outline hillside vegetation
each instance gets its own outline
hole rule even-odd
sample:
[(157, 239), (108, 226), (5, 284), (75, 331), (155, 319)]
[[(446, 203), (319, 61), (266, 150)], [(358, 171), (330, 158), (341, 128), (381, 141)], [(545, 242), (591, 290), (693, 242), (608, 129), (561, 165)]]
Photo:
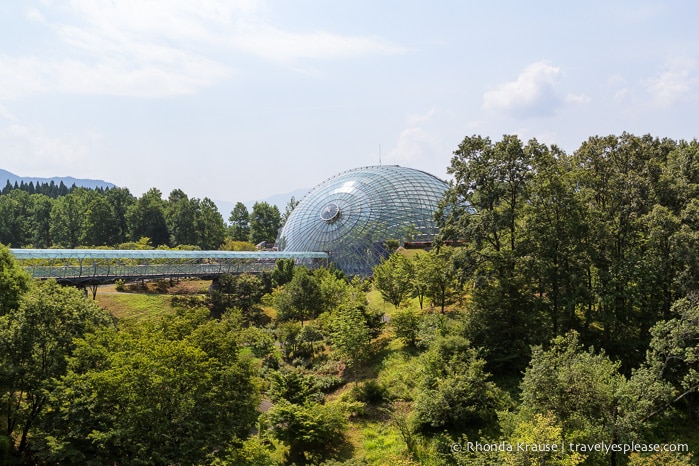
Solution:
[(441, 231), (431, 251), (397, 251), (375, 268), (372, 279), (348, 277), (334, 268), (309, 270), (282, 259), (271, 273), (220, 277), (211, 287), (204, 282), (157, 283), (100, 290), (97, 302), (85, 300), (80, 292), (48, 282), (32, 283), (4, 247), (0, 251), (0, 384), (3, 464), (60, 464), (363, 465), (598, 465), (695, 464), (699, 448), (699, 303), (699, 143), (623, 135), (589, 139), (572, 156), (532, 140), (525, 144), (510, 135), (497, 142), (476, 136), (463, 139), (448, 168), (454, 179), (436, 215)]

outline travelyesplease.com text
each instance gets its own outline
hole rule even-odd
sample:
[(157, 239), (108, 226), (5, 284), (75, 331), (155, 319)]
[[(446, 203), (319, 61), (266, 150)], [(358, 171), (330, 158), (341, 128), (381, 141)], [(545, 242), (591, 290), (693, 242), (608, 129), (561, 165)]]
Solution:
[(619, 452), (624, 454), (652, 452), (689, 452), (689, 444), (661, 444), (655, 443), (649, 444), (632, 442), (628, 443), (608, 443), (604, 442), (592, 443), (516, 443), (512, 444), (507, 442), (485, 443), (476, 441), (463, 444), (455, 443), (450, 446), (453, 453), (482, 452), (578, 452), (583, 453), (600, 452), (604, 453)]

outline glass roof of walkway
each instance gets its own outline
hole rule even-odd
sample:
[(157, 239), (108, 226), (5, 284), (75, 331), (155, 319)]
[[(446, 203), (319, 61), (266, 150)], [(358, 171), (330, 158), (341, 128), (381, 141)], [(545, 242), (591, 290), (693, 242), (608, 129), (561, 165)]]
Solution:
[(86, 259), (215, 259), (286, 259), (290, 258), (297, 259), (328, 259), (329, 255), (324, 252), (290, 252), (268, 251), (217, 251), (183, 250), (129, 250), (85, 249), (9, 249), (17, 260), (40, 259), (71, 259), (75, 260)]
[(330, 258), (329, 254), (321, 252), (230, 251), (138, 250), (66, 249), (9, 249), (18, 263), (36, 279), (54, 279), (61, 283), (81, 285), (93, 285), (113, 283), (119, 280), (130, 281), (180, 277), (181, 278), (197, 277), (204, 279), (215, 279), (224, 274), (259, 273), (272, 270), (276, 265), (277, 259), (293, 259), (297, 265), (313, 268), (327, 266)]

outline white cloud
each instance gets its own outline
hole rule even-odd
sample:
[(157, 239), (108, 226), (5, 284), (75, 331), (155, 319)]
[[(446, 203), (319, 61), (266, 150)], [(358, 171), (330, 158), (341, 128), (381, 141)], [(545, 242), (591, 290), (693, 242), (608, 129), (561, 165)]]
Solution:
[(271, 61), (282, 63), (291, 63), (303, 59), (328, 59), (351, 58), (367, 55), (382, 55), (403, 53), (404, 49), (390, 44), (377, 37), (363, 37), (343, 36), (321, 31), (310, 33), (292, 33), (267, 25), (256, 25), (240, 21), (232, 43), (238, 48), (262, 57)]
[(403, 164), (412, 165), (429, 158), (439, 151), (439, 145), (438, 141), (432, 134), (432, 132), (425, 128), (437, 113), (436, 109), (433, 108), (423, 114), (414, 114), (408, 115), (407, 120), (409, 127), (403, 130), (399, 136), (395, 147), (385, 157), (384, 162), (394, 164)]
[(600, 12), (600, 14), (606, 14), (607, 12), (623, 23), (646, 23), (652, 21), (657, 21), (659, 16), (662, 14), (665, 9), (663, 5), (653, 5), (649, 4), (643, 5), (638, 2), (638, 4), (634, 4), (632, 8), (625, 5), (615, 5), (612, 3), (608, 4), (605, 12)]
[(618, 73), (614, 73), (607, 78), (607, 82), (609, 85), (616, 86), (625, 85), (627, 81), (625, 77), (622, 74)]
[(516, 117), (545, 116), (551, 116), (561, 104), (562, 100), (556, 89), (559, 81), (560, 69), (543, 60), (529, 65), (518, 77), (515, 81), (502, 84), (495, 89), (485, 92), (483, 98), (483, 107), (487, 110)]
[(5, 120), (17, 121), (17, 118), (11, 113), (9, 109), (1, 104), (0, 105), (0, 118), (7, 119)]
[(629, 89), (625, 88), (618, 90), (614, 95), (614, 100), (615, 102), (620, 104), (629, 99), (631, 92)]
[(399, 164), (413, 164), (422, 159), (433, 151), (435, 144), (434, 138), (421, 128), (406, 128), (400, 135), (397, 144), (384, 159), (384, 163)]
[(421, 114), (414, 114), (408, 115), (407, 121), (409, 126), (414, 126), (423, 124), (429, 122), (437, 112), (436, 108), (433, 108), (425, 113)]
[(0, 130), (0, 151), (3, 155), (3, 162), (6, 168), (10, 169), (14, 166), (22, 166), (24, 170), (32, 170), (32, 176), (54, 176), (64, 171), (66, 166), (74, 165), (80, 163), (86, 163), (88, 158), (88, 148), (84, 143), (74, 138), (68, 139), (45, 135), (42, 131), (19, 124), (13, 124)]
[(54, 33), (57, 40), (46, 56), (0, 56), (0, 98), (6, 99), (39, 92), (57, 92), (155, 97), (189, 94), (234, 75), (234, 67), (229, 62), (232, 51), (239, 50), (291, 67), (296, 60), (351, 58), (372, 54), (400, 53), (402, 49), (375, 37), (359, 37), (338, 35), (327, 32), (291, 33), (261, 22), (262, 3), (255, 0), (204, 0), (193, 2), (186, 0), (118, 0), (73, 0), (66, 5), (48, 3), (27, 9), (26, 18)]
[(590, 101), (590, 97), (584, 94), (567, 94), (564, 99), (566, 103), (581, 104), (589, 103)]
[(23, 59), (15, 59), (0, 55), (0, 99), (9, 99), (33, 93), (54, 91), (81, 94), (103, 94), (129, 96), (160, 97), (192, 93), (197, 89), (210, 84), (230, 73), (229, 69), (214, 62), (200, 57), (181, 54), (183, 60), (178, 64), (169, 64), (163, 61), (156, 63), (134, 63), (127, 60), (115, 58), (106, 59), (98, 63), (87, 63), (79, 60), (43, 61), (35, 58)]
[(31, 7), (27, 10), (26, 15), (27, 19), (31, 21), (33, 21), (41, 23), (45, 22), (45, 19), (41, 13), (38, 9), (34, 7)]
[(655, 103), (662, 107), (668, 107), (683, 100), (688, 99), (693, 97), (693, 89), (698, 80), (691, 74), (696, 65), (693, 59), (673, 59), (668, 62), (665, 71), (646, 82), (646, 90), (652, 97)]

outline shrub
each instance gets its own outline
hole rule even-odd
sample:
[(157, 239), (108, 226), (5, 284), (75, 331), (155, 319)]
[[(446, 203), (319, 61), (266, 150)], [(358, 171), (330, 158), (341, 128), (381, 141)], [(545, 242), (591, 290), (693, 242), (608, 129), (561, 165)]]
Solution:
[(352, 390), (351, 396), (353, 399), (367, 403), (376, 404), (383, 402), (387, 397), (388, 393), (385, 387), (375, 380), (369, 380), (364, 383), (354, 386)]

